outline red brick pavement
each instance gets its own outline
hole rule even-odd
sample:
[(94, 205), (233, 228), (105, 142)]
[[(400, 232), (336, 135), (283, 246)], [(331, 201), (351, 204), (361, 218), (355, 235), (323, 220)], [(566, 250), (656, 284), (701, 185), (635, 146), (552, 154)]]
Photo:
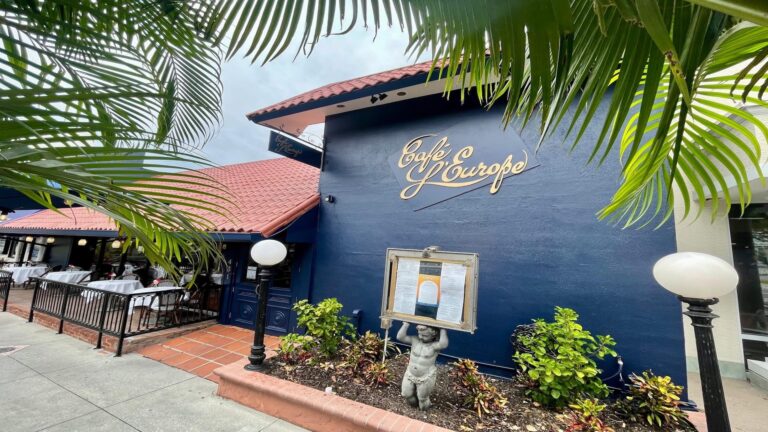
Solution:
[[(166, 364), (189, 372), (218, 383), (218, 377), (211, 372), (218, 368), (242, 360), (249, 354), (253, 338), (253, 331), (231, 326), (217, 324), (161, 343), (142, 348), (137, 352), (144, 356)], [(279, 343), (279, 338), (272, 336), (265, 336), (265, 342), (268, 357), (274, 355), (274, 350)]]

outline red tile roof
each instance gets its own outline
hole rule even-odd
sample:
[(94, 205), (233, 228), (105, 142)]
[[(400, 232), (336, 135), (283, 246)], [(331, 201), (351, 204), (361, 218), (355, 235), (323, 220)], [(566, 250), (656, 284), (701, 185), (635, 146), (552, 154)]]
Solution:
[(259, 110), (247, 114), (247, 118), (251, 119), (268, 113), (280, 111), (288, 108), (341, 95), (355, 91), (414, 76), (428, 72), (432, 64), (432, 61), (425, 62), (377, 73), (344, 81), (333, 83), (301, 94)]
[[(231, 220), (220, 214), (198, 210), (194, 211), (215, 225), (217, 232), (259, 233), (265, 237), (270, 235), (316, 206), (319, 202), (318, 184), (319, 170), (308, 165), (285, 158), (280, 158), (198, 170), (221, 183), (229, 192), (229, 199), (236, 205), (225, 205), (233, 216)], [(0, 225), (0, 231), (41, 230), (116, 231), (116, 227), (110, 219), (103, 215), (82, 207), (62, 209), (62, 215), (51, 210), (46, 210)], [(184, 194), (190, 196), (195, 193), (191, 191)]]

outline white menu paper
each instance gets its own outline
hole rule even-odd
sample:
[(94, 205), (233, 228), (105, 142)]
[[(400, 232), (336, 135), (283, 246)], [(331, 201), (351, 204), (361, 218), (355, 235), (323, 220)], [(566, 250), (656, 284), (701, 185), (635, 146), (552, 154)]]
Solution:
[(416, 297), (420, 263), (419, 259), (413, 259), (401, 258), (398, 262), (393, 310), (395, 312), (407, 314), (415, 314), (416, 304)]
[(440, 280), (440, 300), (436, 317), (437, 320), (459, 324), (462, 322), (462, 318), (464, 303), (466, 272), (466, 268), (463, 264), (443, 263)]

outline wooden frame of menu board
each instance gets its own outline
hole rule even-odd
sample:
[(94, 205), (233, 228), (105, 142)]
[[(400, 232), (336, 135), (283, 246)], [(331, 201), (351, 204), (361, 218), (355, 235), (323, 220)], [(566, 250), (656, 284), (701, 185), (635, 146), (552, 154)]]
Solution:
[(381, 309), (381, 318), (473, 333), (476, 329), (478, 272), (479, 268), (478, 253), (468, 253), (388, 248), (387, 251)]

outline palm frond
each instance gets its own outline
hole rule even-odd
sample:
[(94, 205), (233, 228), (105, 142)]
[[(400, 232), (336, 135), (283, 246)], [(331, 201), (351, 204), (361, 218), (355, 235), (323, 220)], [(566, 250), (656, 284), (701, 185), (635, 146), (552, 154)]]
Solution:
[[(209, 223), (191, 213), (192, 208), (222, 213), (222, 200), (210, 195), (227, 196), (213, 180), (198, 175), (178, 173), (185, 168), (208, 164), (203, 158), (187, 155), (206, 142), (219, 125), (221, 114), (220, 51), (200, 38), (193, 17), (194, 11), (184, 2), (172, 0), (139, 0), (128, 2), (109, 0), (74, 2), (63, 0), (11, 0), (0, 2), (0, 185), (18, 190), (45, 207), (51, 208), (52, 196), (99, 211), (114, 220), (122, 236), (143, 246), (147, 257), (173, 271), (173, 263), (185, 256), (204, 266), (206, 256), (217, 260), (222, 257), (206, 230), (211, 228)], [(210, 194), (184, 198), (177, 193), (184, 187), (208, 189)], [(175, 176), (173, 183), (160, 181), (154, 177), (162, 173)]]
[[(323, 37), (345, 32), (356, 25), (372, 26), (376, 31), (393, 22), (411, 36), (407, 51), (417, 56), (428, 52), (433, 58), (433, 70), (446, 80), (446, 95), (457, 81), (464, 89), (473, 88), (478, 98), (486, 104), (506, 103), (504, 124), (519, 118), (524, 125), (534, 118), (540, 119), (542, 141), (567, 119), (568, 137), (574, 147), (582, 141), (588, 127), (601, 124), (598, 139), (592, 145), (591, 161), (604, 162), (620, 142), (619, 153), (623, 163), (622, 184), (608, 206), (598, 214), (629, 225), (644, 224), (658, 216), (663, 220), (670, 216), (673, 185), (683, 189), (681, 196), (687, 209), (693, 199), (723, 198), (729, 206), (727, 175), (737, 180), (740, 205), (748, 204), (750, 196), (745, 174), (747, 165), (756, 165), (755, 150), (747, 143), (764, 131), (747, 111), (735, 109), (729, 92), (738, 93), (744, 102), (760, 105), (768, 84), (768, 50), (765, 46), (766, 10), (759, 0), (722, 1), (718, 0), (529, 0), (474, 2), (455, 0), (360, 0), (350, 2), (329, 0), (255, 1), (240, 9), (234, 0), (219, 0), (214, 8), (198, 15), (202, 26), (222, 42), (229, 36), (228, 57), (239, 53), (265, 63), (285, 51), (292, 41), (298, 41), (298, 49), (309, 53)], [(734, 127), (734, 119), (752, 125), (752, 135), (738, 128), (740, 135), (732, 137), (722, 126)], [(743, 65), (741, 73), (726, 75), (726, 66)], [(606, 119), (598, 119), (599, 108), (608, 103)], [(710, 89), (716, 82), (730, 84), (731, 89)], [(762, 26), (737, 23), (744, 18)], [(714, 216), (724, 209), (715, 205)]]

